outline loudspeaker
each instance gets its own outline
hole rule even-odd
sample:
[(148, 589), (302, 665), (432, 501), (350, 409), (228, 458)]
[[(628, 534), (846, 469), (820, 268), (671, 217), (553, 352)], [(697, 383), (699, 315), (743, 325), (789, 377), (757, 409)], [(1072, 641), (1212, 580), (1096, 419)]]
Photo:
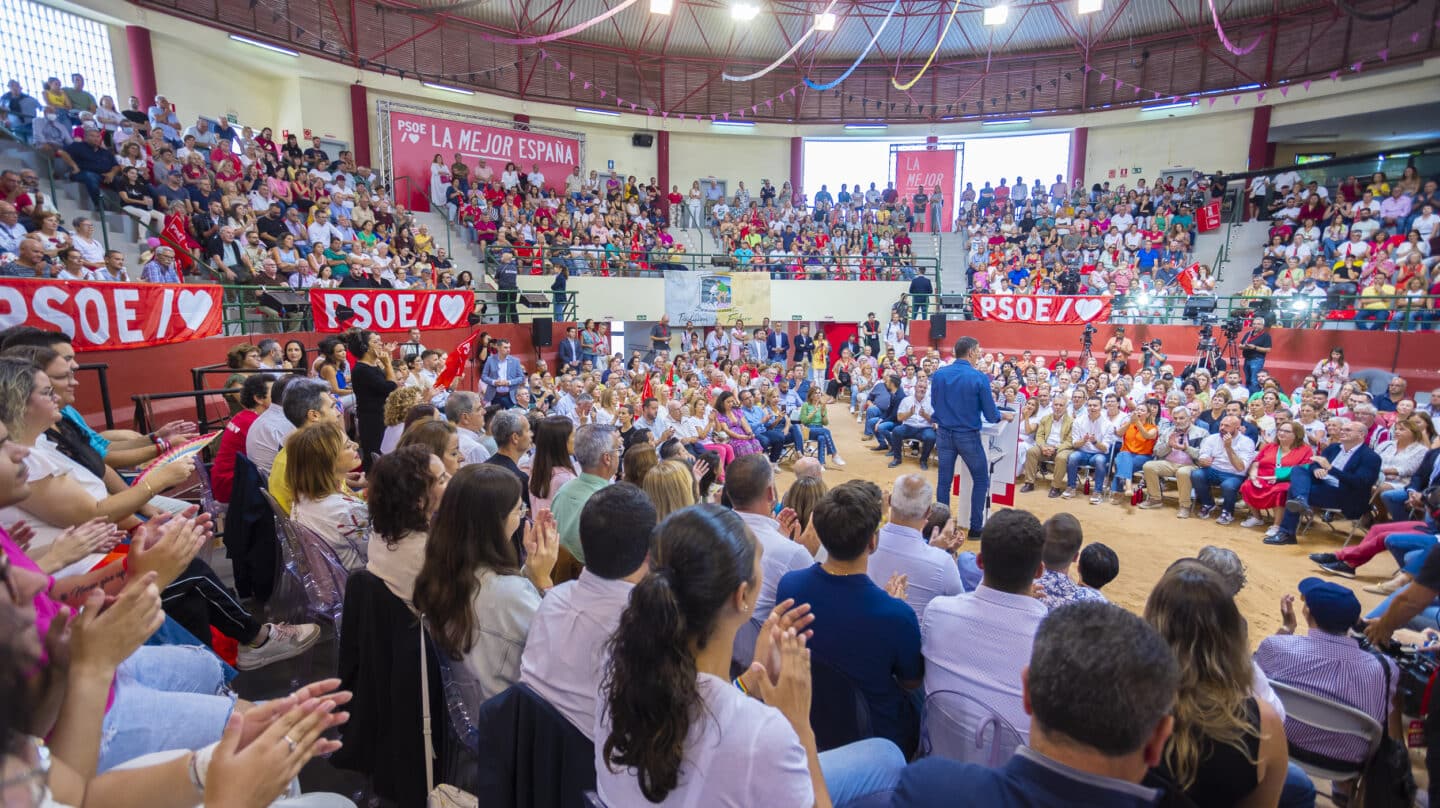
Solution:
[(537, 348), (551, 347), (552, 342), (552, 319), (548, 317), (537, 317), (532, 320), (532, 344)]
[(1186, 319), (1196, 319), (1205, 314), (1212, 314), (1215, 310), (1217, 306), (1217, 299), (1209, 296), (1189, 297), (1184, 308), (1183, 315)]
[(930, 331), (929, 335), (932, 342), (937, 342), (944, 339), (946, 335), (947, 325), (947, 319), (945, 314), (940, 311), (935, 311), (931, 313), (930, 322)]
[(283, 290), (267, 290), (261, 293), (259, 300), (261, 305), (274, 310), (283, 314), (309, 305), (309, 296), (298, 292)]
[(634, 133), (632, 136), (632, 146), (639, 148), (649, 148), (653, 146), (654, 139), (654, 135), (649, 133)]
[(518, 297), (518, 302), (528, 308), (547, 308), (550, 304), (550, 298), (543, 293), (529, 292), (521, 292)]

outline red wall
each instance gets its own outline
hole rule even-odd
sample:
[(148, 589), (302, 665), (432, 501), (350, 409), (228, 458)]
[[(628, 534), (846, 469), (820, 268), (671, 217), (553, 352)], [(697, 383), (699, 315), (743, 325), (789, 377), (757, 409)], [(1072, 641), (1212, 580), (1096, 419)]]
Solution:
[[(292, 337), (306, 344), (312, 362), (318, 344), (327, 334), (302, 332), (289, 334), (216, 337), (145, 349), (83, 352), (77, 358), (82, 363), (107, 363), (111, 403), (117, 427), (127, 428), (133, 420), (134, 404), (130, 396), (194, 390), (190, 369), (224, 362), (226, 351), (234, 345), (248, 341), (253, 343), (271, 337), (284, 342)], [(529, 366), (537, 357), (530, 324), (515, 325), (483, 325), (476, 330), (510, 339), (513, 353)], [(80, 375), (81, 388), (77, 406), (92, 425), (103, 424), (103, 408), (96, 374), (83, 371)], [(429, 331), (424, 334), (424, 343), (429, 347), (448, 351), (473, 332), (468, 328)], [(194, 398), (185, 398), (156, 402), (155, 412), (171, 418), (195, 418)], [(559, 342), (564, 336), (565, 323), (552, 323), (551, 347), (543, 349), (540, 355), (553, 364)], [(207, 405), (212, 417), (227, 411), (223, 402), (217, 395)], [(222, 387), (225, 377), (221, 374), (206, 375), (205, 386), (212, 389)], [(385, 338), (403, 342), (404, 334), (386, 334)]]
[[(1440, 386), (1440, 333), (1369, 332), (1279, 328), (1272, 331), (1273, 349), (1266, 360), (1266, 369), (1287, 387), (1297, 384), (1334, 347), (1343, 347), (1352, 370), (1377, 367), (1406, 377), (1411, 392), (1428, 391)], [(1080, 354), (1083, 326), (1041, 326), (985, 321), (947, 321), (946, 337), (937, 344), (931, 340), (928, 321), (913, 321), (910, 331), (911, 342), (917, 348), (937, 346), (948, 356), (959, 337), (969, 335), (979, 339), (984, 352), (1002, 352), (1011, 357), (1028, 349), (1053, 361), (1061, 347), (1069, 351), (1072, 360)], [(1126, 325), (1126, 332), (1138, 350), (1141, 343), (1158, 337), (1176, 370), (1192, 361), (1199, 338), (1197, 326)], [(1101, 349), (1113, 333), (1114, 326), (1100, 324), (1094, 338), (1094, 354), (1101, 359)], [(1224, 341), (1217, 325), (1214, 333)]]

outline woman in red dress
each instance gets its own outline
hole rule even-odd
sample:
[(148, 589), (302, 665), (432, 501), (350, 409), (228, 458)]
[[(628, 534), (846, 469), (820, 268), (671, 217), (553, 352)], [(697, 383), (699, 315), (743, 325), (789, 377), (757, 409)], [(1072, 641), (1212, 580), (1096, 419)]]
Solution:
[(1272, 523), (1266, 535), (1272, 535), (1277, 532), (1288, 490), (1290, 475), (1296, 467), (1311, 462), (1312, 449), (1303, 439), (1303, 429), (1288, 421), (1276, 426), (1276, 441), (1263, 446), (1248, 470), (1247, 480), (1240, 487), (1240, 496), (1252, 508), (1252, 513), (1241, 525), (1245, 527), (1257, 527), (1267, 521)]

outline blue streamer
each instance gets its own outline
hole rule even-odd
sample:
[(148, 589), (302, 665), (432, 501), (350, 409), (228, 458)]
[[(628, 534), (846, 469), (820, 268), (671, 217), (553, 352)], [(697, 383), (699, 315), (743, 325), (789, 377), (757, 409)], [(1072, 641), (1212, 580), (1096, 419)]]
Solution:
[(900, 0), (895, 0), (881, 24), (868, 44), (852, 65), (833, 81), (826, 84), (818, 84), (807, 77), (803, 79), (805, 85), (810, 89), (823, 92), (836, 87), (848, 78), (868, 56), (889, 22), (900, 5)]

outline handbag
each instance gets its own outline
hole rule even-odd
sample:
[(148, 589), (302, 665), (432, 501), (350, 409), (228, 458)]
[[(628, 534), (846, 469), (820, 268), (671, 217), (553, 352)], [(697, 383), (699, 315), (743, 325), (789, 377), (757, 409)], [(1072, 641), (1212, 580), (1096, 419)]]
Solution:
[[(1417, 789), (1412, 770), (1407, 746), (1383, 731), (1376, 753), (1366, 762), (1360, 777), (1360, 790), (1364, 808), (1399, 808), (1412, 805)], [(1381, 665), (1385, 683), (1384, 693), (1390, 691), (1391, 675), (1390, 666), (1385, 663), (1386, 657), (1372, 651)]]
[(426, 652), (426, 619), (423, 613), (420, 617), (420, 632), (419, 645), (422, 692), (422, 720), (427, 798), (427, 808), (478, 808), (479, 803), (477, 797), (461, 789), (449, 784), (441, 784), (437, 786), (434, 782), (434, 761), (435, 757), (430, 710), (430, 697), (428, 671), (428, 656)]

